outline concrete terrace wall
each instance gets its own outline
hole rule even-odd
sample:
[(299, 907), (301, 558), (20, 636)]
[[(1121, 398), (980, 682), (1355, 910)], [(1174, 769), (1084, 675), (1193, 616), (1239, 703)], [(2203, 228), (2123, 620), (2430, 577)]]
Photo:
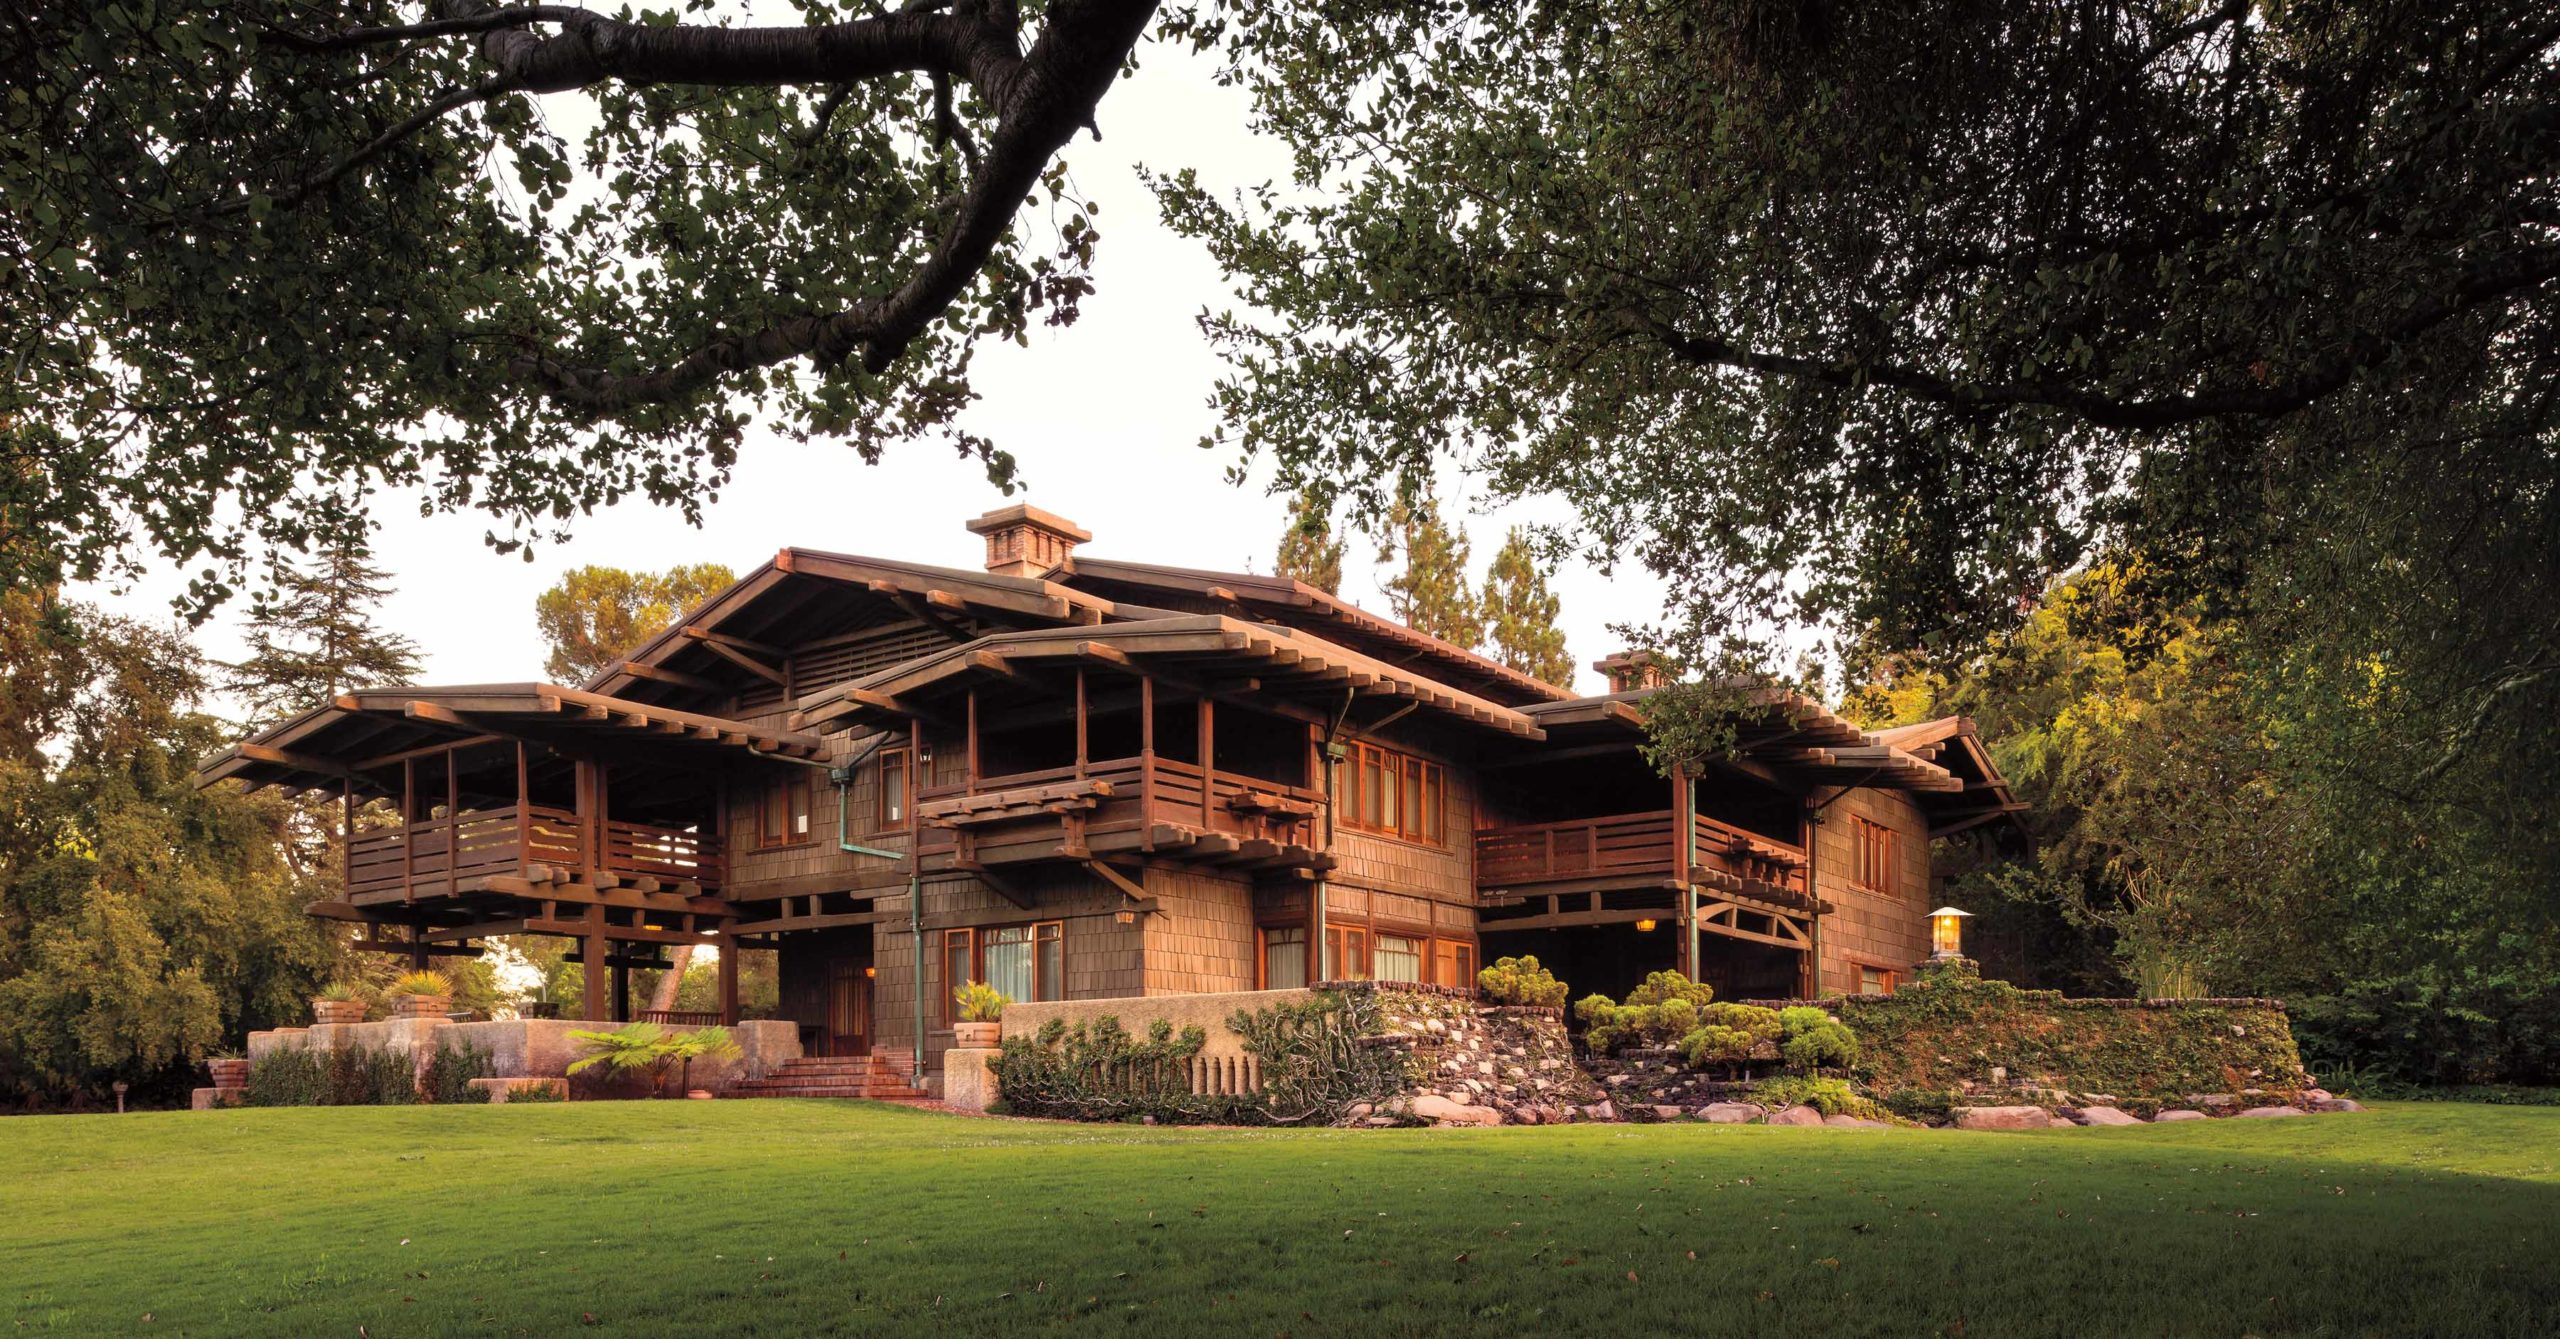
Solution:
[[(526, 1019), (455, 1023), (438, 1019), (395, 1019), (352, 1024), (325, 1024), (250, 1033), (247, 1053), (252, 1065), (279, 1050), (356, 1047), (417, 1053), (423, 1048), (465, 1043), (490, 1053), (493, 1079), (566, 1077), (568, 1065), (585, 1054), (585, 1047), (568, 1034), (581, 1030), (608, 1030), (617, 1025), (577, 1020)], [(729, 1029), (744, 1054), (735, 1061), (696, 1061), (691, 1070), (692, 1086), (717, 1090), (733, 1082), (762, 1075), (802, 1053), (795, 1025), (785, 1020), (751, 1020)], [(578, 1076), (572, 1091), (581, 1096), (617, 1094), (622, 1087), (591, 1070)]]

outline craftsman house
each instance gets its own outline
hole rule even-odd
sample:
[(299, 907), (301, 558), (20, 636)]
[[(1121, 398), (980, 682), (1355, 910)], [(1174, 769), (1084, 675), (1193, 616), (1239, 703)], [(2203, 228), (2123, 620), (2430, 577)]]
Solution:
[[(1603, 661), (1613, 692), (1579, 698), (1291, 580), (1092, 558), (1077, 526), (1017, 505), (968, 523), (986, 544), (982, 571), (788, 548), (606, 673), (579, 688), (532, 684), (366, 690), (263, 731), (207, 761), (199, 776), (338, 796), (352, 824), (342, 898), (311, 910), (366, 926), (365, 946), (427, 961), (505, 934), (569, 935), (586, 971), (585, 1018), (628, 1016), (627, 968), (658, 965), (671, 944), (778, 949), (784, 1010), (812, 1055), (892, 1053), (928, 1066), (948, 1043), (952, 986), (977, 978), (1022, 1001), (1250, 990), (1362, 977), (1470, 985), (1479, 962), (1534, 951), (1579, 991), (1621, 992), (1650, 971), (1677, 967), (1740, 997), (1885, 990), (1926, 951), (1931, 839), (1997, 821), (2019, 809), (1964, 719), (1868, 733), (1804, 697), (1769, 692), (1739, 722), (1739, 755), (1698, 775), (1664, 779), (1639, 752), (1652, 667), (1639, 655)], [(724, 952), (723, 1012), (735, 1016), (735, 952)]]

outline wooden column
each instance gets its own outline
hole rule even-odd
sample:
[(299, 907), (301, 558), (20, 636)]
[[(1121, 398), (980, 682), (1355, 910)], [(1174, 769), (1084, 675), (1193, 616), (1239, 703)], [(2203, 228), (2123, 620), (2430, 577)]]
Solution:
[(607, 982), (605, 961), (610, 951), (605, 937), (601, 906), (590, 906), (587, 913), (585, 933), (582, 937), (582, 981), (583, 987), (582, 1016), (589, 1021), (604, 1021), (608, 1013)]
[(1086, 673), (1080, 664), (1075, 673), (1075, 762), (1076, 776), (1080, 780), (1086, 776), (1089, 758), (1088, 735), (1088, 707)]
[(426, 930), (421, 924), (410, 926), (409, 942), (410, 971), (424, 971), (430, 968), (429, 944), (425, 938)]
[(355, 808), (351, 776), (342, 779), (342, 831), (341, 835), (342, 877), (341, 900), (352, 900), (352, 851), (355, 834), (354, 822)]
[(402, 844), (402, 889), (404, 900), (414, 900), (414, 847), (417, 834), (414, 765), (414, 758), (402, 758), (401, 838)]
[(972, 686), (966, 697), (965, 779), (967, 792), (977, 792), (980, 776), (978, 710), (978, 691)]
[(721, 1026), (734, 1026), (739, 1022), (740, 950), (736, 937), (723, 931), (717, 941), (718, 963), (718, 1006)]
[(1213, 806), (1215, 793), (1214, 768), (1214, 702), (1204, 694), (1198, 702), (1198, 758), (1201, 774), (1201, 825), (1204, 832), (1214, 829)]
[(526, 745), (521, 739), (515, 743), (516, 777), (516, 840), (518, 877), (528, 875), (530, 839), (529, 766)]
[(1696, 899), (1694, 895), (1693, 868), (1695, 835), (1694, 790), (1692, 779), (1684, 769), (1674, 767), (1672, 774), (1674, 835), (1673, 870), (1680, 900), (1677, 923), (1679, 936), (1678, 957), (1682, 974), (1693, 982), (1701, 979), (1700, 946), (1695, 924)]
[(1154, 737), (1154, 697), (1151, 676), (1141, 675), (1139, 679), (1141, 728), (1141, 852), (1150, 852), (1155, 849), (1152, 835), (1155, 812), (1154, 804), (1156, 784)]

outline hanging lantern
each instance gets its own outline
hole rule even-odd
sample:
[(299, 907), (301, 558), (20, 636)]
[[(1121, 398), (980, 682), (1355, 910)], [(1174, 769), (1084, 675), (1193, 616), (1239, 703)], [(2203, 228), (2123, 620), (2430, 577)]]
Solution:
[(1961, 921), (1971, 914), (1950, 906), (1942, 907), (1931, 914), (1931, 922), (1933, 957), (1937, 959), (1948, 959), (1961, 957)]
[(1657, 920), (1650, 918), (1646, 918), (1635, 921), (1635, 929), (1640, 933), (1652, 933), (1657, 927)]

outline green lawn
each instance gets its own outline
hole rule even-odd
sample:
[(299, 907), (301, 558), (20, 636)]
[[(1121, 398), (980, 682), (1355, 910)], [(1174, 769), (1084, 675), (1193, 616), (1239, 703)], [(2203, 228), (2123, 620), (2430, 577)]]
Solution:
[(2560, 1331), (2560, 1110), (2410, 1103), (2355, 1116), (2004, 1135), (1677, 1126), (1362, 1132), (1199, 1132), (964, 1119), (854, 1103), (760, 1101), (183, 1113), (0, 1119), (0, 1284), (16, 1328), (91, 1333), (409, 1335), (596, 1330), (621, 1334), (1103, 1331), (1131, 1334), (1930, 1334), (2013, 1335), (2550, 1334)]

